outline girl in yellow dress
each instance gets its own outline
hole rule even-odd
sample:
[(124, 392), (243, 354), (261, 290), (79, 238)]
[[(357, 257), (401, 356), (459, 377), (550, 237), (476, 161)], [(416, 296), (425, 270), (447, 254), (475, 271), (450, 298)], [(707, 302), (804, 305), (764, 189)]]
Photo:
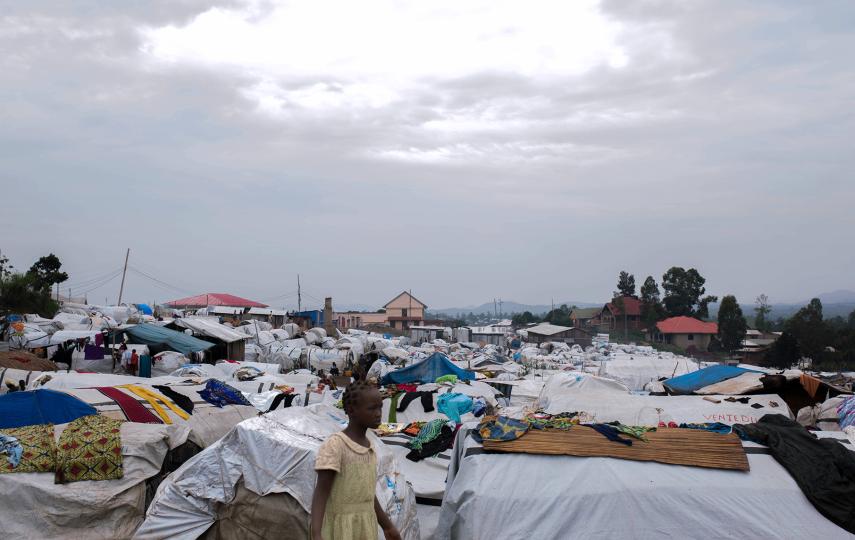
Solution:
[(316, 461), (317, 481), (312, 501), (311, 520), (311, 540), (377, 540), (377, 528), (378, 522), (387, 540), (401, 540), (401, 536), (375, 497), (377, 477), (375, 451), (366, 434), (368, 429), (378, 427), (381, 421), (382, 399), (377, 388), (360, 381), (349, 385), (343, 396), (343, 405), (350, 422), (344, 430), (329, 437), (320, 448)]

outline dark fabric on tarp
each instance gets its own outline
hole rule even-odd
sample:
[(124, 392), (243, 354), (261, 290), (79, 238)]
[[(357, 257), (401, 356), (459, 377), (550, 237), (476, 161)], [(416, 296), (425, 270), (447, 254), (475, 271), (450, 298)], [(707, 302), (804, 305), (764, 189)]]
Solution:
[(455, 431), (447, 425), (443, 425), (439, 434), (436, 438), (428, 442), (424, 443), (420, 449), (413, 449), (407, 454), (406, 458), (412, 461), (417, 462), (423, 459), (431, 457), (451, 447), (455, 436)]
[(39, 389), (32, 391), (20, 391), (0, 395), (0, 429), (17, 428), (31, 425), (46, 424), (62, 424), (71, 422), (80, 417), (97, 414), (97, 410), (92, 406), (69, 394), (47, 389)]
[(422, 391), (418, 392), (408, 392), (400, 399), (400, 403), (397, 407), (397, 412), (404, 412), (411, 402), (418, 398), (420, 401), (425, 412), (431, 412), (435, 410), (433, 403), (433, 393), (428, 391)]
[(855, 455), (836, 440), (817, 438), (798, 423), (782, 415), (767, 415), (754, 424), (738, 424), (733, 426), (734, 431), (754, 442), (768, 446), (774, 457), (790, 474), (816, 509), (831, 521), (851, 533), (855, 533)]
[(439, 377), (446, 375), (456, 375), (459, 380), (475, 380), (475, 373), (458, 367), (450, 361), (446, 355), (437, 352), (433, 354), (425, 360), (402, 369), (393, 371), (385, 375), (381, 380), (382, 385), (419, 382), (424, 383), (432, 383)]
[(283, 393), (277, 396), (276, 395), (267, 412), (275, 410), (280, 404), (284, 402), (283, 408), (291, 407), (293, 401), (297, 396), (297, 394), (287, 394)]
[(183, 410), (189, 414), (192, 414), (194, 407), (192, 400), (189, 397), (179, 393), (167, 386), (161, 385), (154, 385), (153, 387), (170, 399)]

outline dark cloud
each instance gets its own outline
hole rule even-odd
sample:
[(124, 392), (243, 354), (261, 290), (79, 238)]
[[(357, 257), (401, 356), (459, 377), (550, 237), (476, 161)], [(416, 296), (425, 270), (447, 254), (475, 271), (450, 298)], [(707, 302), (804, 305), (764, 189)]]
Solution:
[[(117, 267), (128, 245), (139, 268), (176, 287), (170, 288), (133, 275), (126, 288), (135, 300), (164, 300), (188, 292), (223, 290), (263, 300), (292, 290), (299, 271), (311, 295), (379, 305), (400, 289), (410, 288), (432, 306), (478, 303), (495, 295), (533, 303), (557, 299), (599, 300), (611, 292), (619, 269), (658, 277), (671, 265), (698, 266), (714, 294), (736, 293), (743, 301), (765, 291), (775, 300), (802, 298), (826, 289), (851, 288), (853, 203), (851, 139), (855, 77), (849, 57), (855, 38), (845, 23), (855, 11), (849, 3), (608, 2), (601, 9), (624, 28), (619, 39), (629, 59), (625, 68), (596, 67), (580, 75), (486, 70), (465, 75), (418, 77), (382, 106), (347, 106), (354, 79), (340, 72), (262, 74), (200, 63), (154, 61), (144, 50), (144, 28), (185, 25), (214, 5), (209, 2), (118, 3), (16, 3), (0, 19), (0, 68), (0, 185), (4, 194), (2, 249), (21, 267), (50, 250), (59, 254), (74, 275), (86, 277)], [(318, 90), (333, 106), (313, 106), (294, 98)], [(266, 2), (251, 9), (249, 21), (263, 20), (274, 7)], [(94, 300), (115, 299), (118, 283), (92, 292)], [(260, 111), (258, 92), (272, 100)]]

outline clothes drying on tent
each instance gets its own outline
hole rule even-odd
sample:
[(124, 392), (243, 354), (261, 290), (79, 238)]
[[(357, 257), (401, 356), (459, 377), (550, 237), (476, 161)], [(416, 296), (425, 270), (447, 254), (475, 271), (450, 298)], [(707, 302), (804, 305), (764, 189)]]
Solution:
[(458, 393), (446, 393), (440, 395), (437, 401), (437, 409), (457, 424), (461, 424), (461, 416), (466, 413), (471, 411), (473, 407), (473, 401), (472, 397)]
[(474, 380), (476, 377), (474, 372), (468, 371), (461, 368), (452, 363), (446, 355), (436, 352), (421, 362), (412, 365), (405, 368), (387, 373), (381, 380), (381, 385), (394, 384), (401, 384), (418, 382), (421, 383), (433, 383), (437, 378), (447, 375), (455, 375), (461, 380)]
[(65, 393), (46, 389), (39, 389), (32, 391), (22, 391), (0, 395), (0, 429), (20, 427), (41, 424), (61, 424), (71, 422), (83, 416), (97, 414), (96, 409), (90, 405), (75, 397)]

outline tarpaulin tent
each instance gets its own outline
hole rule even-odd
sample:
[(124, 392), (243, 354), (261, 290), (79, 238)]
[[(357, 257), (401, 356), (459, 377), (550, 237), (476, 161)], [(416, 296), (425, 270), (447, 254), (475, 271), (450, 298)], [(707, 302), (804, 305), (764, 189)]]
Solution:
[(674, 394), (690, 394), (696, 390), (722, 381), (736, 377), (745, 373), (754, 371), (738, 367), (722, 365), (715, 365), (663, 381), (663, 385)]
[(95, 408), (77, 398), (65, 393), (46, 389), (39, 390), (15, 392), (0, 396), (0, 428), (7, 429), (40, 424), (65, 424), (83, 416), (98, 414)]
[(446, 355), (436, 352), (421, 362), (402, 369), (390, 372), (381, 379), (381, 384), (399, 384), (417, 382), (425, 383), (433, 382), (439, 377), (446, 375), (456, 375), (459, 380), (474, 380), (476, 377), (474, 372), (468, 371), (458, 367), (452, 363)]
[(140, 311), (141, 312), (146, 315), (150, 315), (154, 314), (152, 309), (149, 305), (145, 304), (135, 304), (135, 305)]
[(149, 345), (165, 344), (169, 346), (169, 350), (180, 352), (184, 354), (207, 350), (214, 346), (214, 343), (201, 340), (183, 333), (151, 324), (142, 323), (122, 330), (132, 337), (132, 343), (137, 343)]

